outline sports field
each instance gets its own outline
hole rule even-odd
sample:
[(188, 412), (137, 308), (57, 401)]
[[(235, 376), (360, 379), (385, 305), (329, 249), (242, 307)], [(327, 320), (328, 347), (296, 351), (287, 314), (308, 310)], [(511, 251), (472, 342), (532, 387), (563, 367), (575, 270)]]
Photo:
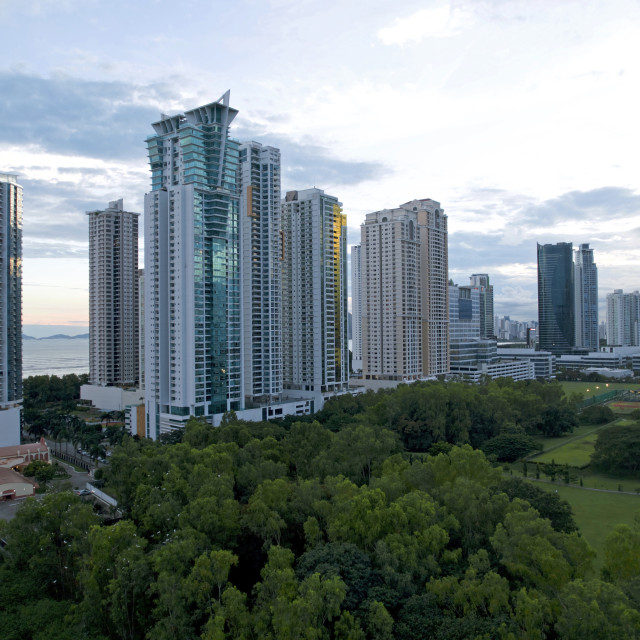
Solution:
[(585, 398), (615, 390), (631, 390), (640, 393), (640, 386), (638, 383), (626, 382), (595, 383), (591, 382), (576, 382), (564, 381), (559, 383), (563, 388), (567, 396), (573, 393), (579, 393), (583, 394)]
[(635, 410), (640, 409), (640, 402), (619, 402), (618, 401), (614, 402), (608, 403), (608, 405), (615, 413), (620, 414), (628, 414)]

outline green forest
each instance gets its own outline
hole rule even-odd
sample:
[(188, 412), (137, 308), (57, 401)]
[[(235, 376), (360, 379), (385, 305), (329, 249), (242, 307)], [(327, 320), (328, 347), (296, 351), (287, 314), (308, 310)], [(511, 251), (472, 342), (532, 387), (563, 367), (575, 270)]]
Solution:
[(495, 460), (538, 435), (561, 435), (578, 425), (578, 415), (558, 384), (501, 380), (475, 385), (460, 383), (420, 383), (390, 391), (336, 398), (312, 419), (250, 424), (228, 414), (218, 429), (192, 418), (184, 430), (163, 437), (160, 442), (125, 438), (98, 475), (104, 490), (118, 500), (119, 511), (106, 517), (70, 491), (52, 492), (38, 501), (29, 499), (10, 522), (0, 523), (0, 637), (5, 640), (120, 639), (394, 639), (619, 639), (640, 637), (640, 527), (619, 526), (606, 542), (603, 571), (593, 571), (594, 553), (578, 532), (568, 504), (524, 480), (507, 476)]

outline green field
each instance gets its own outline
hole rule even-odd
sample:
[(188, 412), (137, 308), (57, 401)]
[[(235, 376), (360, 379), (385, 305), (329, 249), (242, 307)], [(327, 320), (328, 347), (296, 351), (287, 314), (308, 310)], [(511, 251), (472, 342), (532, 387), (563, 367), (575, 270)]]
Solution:
[(536, 462), (549, 464), (554, 460), (556, 464), (563, 465), (567, 465), (581, 468), (589, 464), (591, 456), (594, 451), (594, 446), (598, 436), (597, 431), (590, 434), (573, 440), (556, 449), (545, 452), (531, 459)]
[(538, 439), (543, 446), (543, 452), (536, 456), (531, 457), (532, 461), (549, 464), (554, 460), (556, 464), (583, 467), (589, 464), (599, 432), (603, 429), (622, 422), (628, 422), (623, 419), (618, 419), (610, 423), (598, 426), (590, 425), (583, 425), (577, 428), (570, 434), (557, 438), (542, 438)]
[[(577, 427), (571, 432), (559, 437), (536, 437), (536, 439), (543, 447), (543, 451), (547, 451), (551, 449), (556, 449), (569, 442), (577, 438), (588, 435), (598, 430), (613, 423), (609, 423), (608, 425), (581, 425)], [(619, 420), (614, 423), (619, 425)]]
[(603, 563), (603, 551), (605, 539), (613, 530), (617, 524), (633, 525), (635, 513), (640, 511), (640, 496), (624, 494), (599, 492), (558, 484), (535, 483), (540, 487), (550, 491), (557, 491), (560, 497), (570, 503), (577, 524), (581, 533), (585, 539), (594, 549), (598, 555), (594, 563), (595, 568), (599, 570)]

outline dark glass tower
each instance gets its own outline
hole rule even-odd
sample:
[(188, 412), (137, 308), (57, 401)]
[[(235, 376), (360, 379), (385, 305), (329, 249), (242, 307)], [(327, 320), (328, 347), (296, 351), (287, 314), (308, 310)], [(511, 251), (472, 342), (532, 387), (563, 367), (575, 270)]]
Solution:
[(575, 344), (574, 281), (573, 254), (572, 243), (559, 243), (555, 244), (537, 245), (538, 277), (539, 345), (539, 350), (546, 350), (556, 355), (571, 353)]

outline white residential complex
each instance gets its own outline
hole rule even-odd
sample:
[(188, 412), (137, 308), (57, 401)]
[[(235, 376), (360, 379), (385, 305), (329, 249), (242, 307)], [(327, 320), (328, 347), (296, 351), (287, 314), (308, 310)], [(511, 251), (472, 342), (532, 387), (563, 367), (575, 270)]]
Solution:
[(145, 370), (146, 435), (154, 439), (161, 433), (183, 425), (190, 415), (207, 416), (241, 408), (241, 331), (238, 210), (238, 143), (228, 138), (229, 126), (238, 112), (230, 107), (228, 91), (220, 100), (153, 123), (155, 134), (147, 139), (153, 189), (145, 197)]
[(22, 187), (18, 184), (16, 175), (0, 173), (0, 446), (11, 446), (20, 444), (21, 405), (22, 400)]
[(239, 215), (241, 263), (243, 380), (245, 406), (280, 400), (283, 386), (282, 358), (281, 267), (284, 258), (281, 234), (280, 150), (251, 141), (240, 145), (240, 206)]
[(357, 371), (362, 371), (362, 329), (361, 306), (361, 245), (355, 245), (351, 247), (351, 275), (352, 309), (352, 370)]
[(612, 346), (640, 346), (640, 295), (638, 291), (626, 294), (619, 289), (607, 295), (607, 345)]
[(87, 212), (89, 227), (89, 351), (90, 384), (98, 386), (133, 385), (139, 383), (139, 291), (138, 268), (138, 213), (126, 212), (121, 199), (110, 203), (106, 209)]
[(347, 326), (347, 254), (346, 217), (337, 198), (326, 194), (320, 189), (313, 188), (299, 191), (288, 191), (282, 203), (283, 260), (282, 275), (283, 374), (285, 389), (328, 394), (347, 390), (349, 373)]
[(397, 208), (367, 214), (365, 222), (361, 227), (361, 293), (363, 378), (371, 380), (413, 380), (449, 372), (448, 247), (447, 218), (438, 202), (428, 199), (409, 201)]

